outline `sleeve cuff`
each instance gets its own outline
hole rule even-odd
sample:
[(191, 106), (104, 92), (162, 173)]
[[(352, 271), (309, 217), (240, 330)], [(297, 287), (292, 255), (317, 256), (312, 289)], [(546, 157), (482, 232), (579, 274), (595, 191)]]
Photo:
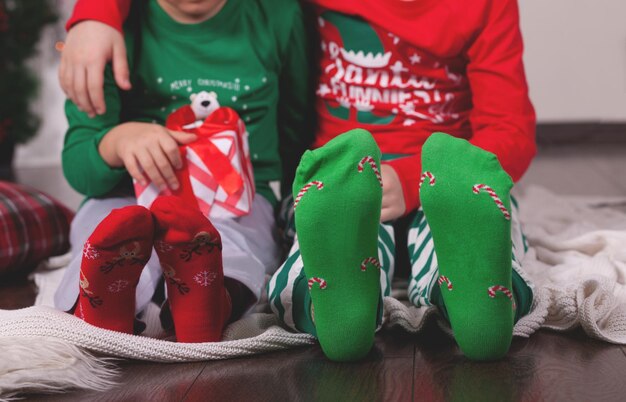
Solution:
[(93, 1), (79, 0), (75, 6), (72, 14), (65, 27), (67, 31), (80, 22), (88, 20), (93, 20), (101, 22), (112, 27), (122, 33), (123, 33), (123, 21), (126, 15), (122, 16), (119, 10), (113, 5), (117, 5), (117, 1)]
[(111, 167), (105, 162), (98, 150), (99, 144), (102, 139), (110, 130), (105, 130), (96, 136), (95, 136), (93, 144), (88, 150), (88, 160), (92, 161), (93, 165), (92, 166), (94, 176), (90, 182), (98, 183), (96, 187), (92, 187), (88, 185), (88, 195), (93, 196), (98, 196), (106, 193), (114, 189), (119, 183), (128, 173), (124, 167)]

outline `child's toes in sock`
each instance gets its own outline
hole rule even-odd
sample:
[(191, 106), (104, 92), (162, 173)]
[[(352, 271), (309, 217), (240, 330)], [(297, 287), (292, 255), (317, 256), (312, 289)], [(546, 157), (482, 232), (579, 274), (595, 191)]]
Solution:
[(129, 206), (124, 208), (113, 210), (96, 228), (84, 245), (80, 272), (79, 293), (78, 301), (74, 314), (89, 323), (102, 328), (128, 333), (132, 333), (135, 313), (135, 291), (142, 270), (151, 255), (153, 236), (153, 217), (146, 208), (138, 206)]
[(221, 340), (222, 331), (230, 316), (231, 304), (229, 296), (224, 286), (221, 251), (222, 247), (219, 233), (197, 207), (188, 206), (181, 198), (169, 196), (157, 198), (151, 207), (156, 223), (155, 246), (163, 271), (167, 287), (168, 295), (177, 341), (182, 342), (212, 342)]
[(367, 354), (373, 343), (380, 297), (380, 276), (377, 258), (377, 239), (381, 207), (382, 191), (379, 169), (380, 163), (380, 152), (371, 135), (363, 130), (354, 130), (337, 137), (321, 148), (305, 153), (297, 170), (293, 188), (295, 203), (295, 219), (302, 258), (312, 301), (316, 334), (325, 353), (332, 360), (356, 360)]
[(512, 292), (511, 234), (510, 215), (510, 192), (513, 182), (500, 165), (495, 155), (472, 145), (467, 141), (436, 132), (425, 142), (422, 153), (423, 180), (419, 196), (432, 234), (439, 267), (439, 285), (456, 340), (464, 354), (472, 359), (487, 360), (501, 357), (507, 352), (511, 342), (515, 304)]

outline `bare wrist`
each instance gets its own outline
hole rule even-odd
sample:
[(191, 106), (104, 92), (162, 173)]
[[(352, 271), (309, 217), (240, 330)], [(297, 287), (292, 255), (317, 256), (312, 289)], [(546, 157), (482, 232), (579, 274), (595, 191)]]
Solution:
[(111, 167), (116, 168), (123, 167), (124, 163), (118, 152), (120, 139), (126, 134), (132, 123), (125, 123), (115, 127), (103, 136), (98, 146), (98, 150), (105, 163)]

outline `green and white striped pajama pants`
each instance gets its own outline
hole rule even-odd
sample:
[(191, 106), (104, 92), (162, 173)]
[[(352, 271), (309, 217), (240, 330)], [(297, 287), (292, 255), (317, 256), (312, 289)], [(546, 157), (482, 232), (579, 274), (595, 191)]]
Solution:
[[(411, 268), (411, 275), (408, 288), (408, 296), (411, 303), (418, 307), (432, 305), (431, 292), (439, 277), (437, 259), (431, 232), (421, 207), (412, 220), (408, 230), (407, 243)], [(294, 319), (294, 290), (295, 284), (302, 280), (306, 281), (298, 240), (296, 235), (287, 259), (283, 264), (274, 274), (268, 284), (268, 300), (273, 311), (290, 328), (297, 330)], [(380, 279), (382, 296), (390, 296), (395, 262), (395, 248), (394, 229), (392, 225), (387, 223), (382, 223), (379, 228), (378, 243), (378, 256), (381, 264)], [(522, 269), (521, 262), (528, 248), (525, 237), (522, 232), (518, 217), (518, 204), (512, 199), (511, 239), (512, 247), (512, 262), (515, 290), (515, 283), (525, 283), (525, 288), (531, 292), (527, 299), (526, 313), (532, 298), (532, 288), (526, 275)]]

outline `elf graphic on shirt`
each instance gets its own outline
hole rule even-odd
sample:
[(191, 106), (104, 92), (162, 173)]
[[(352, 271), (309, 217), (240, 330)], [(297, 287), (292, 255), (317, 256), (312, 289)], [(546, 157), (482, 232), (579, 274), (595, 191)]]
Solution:
[(417, 120), (427, 120), (436, 124), (458, 120), (455, 92), (468, 85), (460, 72), (453, 72), (451, 67), (442, 59), (415, 48), (383, 29), (369, 24), (360, 18), (328, 11), (319, 15), (318, 22), (322, 40), (322, 74), (317, 93), (323, 101), (328, 113), (335, 118), (367, 124), (412, 126)]

